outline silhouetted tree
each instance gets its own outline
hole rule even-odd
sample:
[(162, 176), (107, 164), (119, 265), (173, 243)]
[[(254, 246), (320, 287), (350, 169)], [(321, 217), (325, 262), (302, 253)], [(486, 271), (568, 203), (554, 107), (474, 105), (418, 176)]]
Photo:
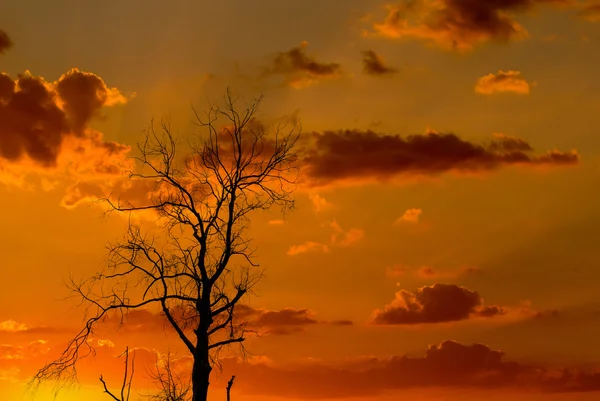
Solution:
[(89, 279), (78, 282), (71, 280), (71, 287), (87, 306), (85, 325), (71, 341), (59, 358), (42, 368), (33, 379), (34, 383), (50, 380), (62, 383), (77, 380), (76, 366), (79, 359), (94, 352), (90, 340), (98, 323), (114, 312), (121, 314), (121, 324), (128, 311), (156, 305), (193, 358), (191, 377), (192, 401), (206, 401), (209, 384), (209, 377), (223, 347), (242, 343), (246, 332), (244, 324), (234, 317), (235, 307), (262, 275), (254, 260), (247, 229), (251, 212), (279, 206), (286, 210), (294, 205), (291, 193), (299, 171), (296, 145), (301, 127), (295, 122), (277, 124), (267, 129), (255, 119), (262, 96), (238, 110), (238, 101), (228, 89), (222, 104), (212, 104), (202, 117), (194, 109), (195, 121), (204, 133), (184, 143), (176, 140), (168, 123), (163, 121), (157, 133), (152, 123), (138, 147), (140, 156), (135, 157), (138, 168), (130, 174), (131, 184), (150, 183), (149, 202), (105, 199), (112, 211), (124, 213), (154, 211), (160, 229), (151, 230), (147, 224), (130, 223), (124, 240), (110, 246), (107, 267)]

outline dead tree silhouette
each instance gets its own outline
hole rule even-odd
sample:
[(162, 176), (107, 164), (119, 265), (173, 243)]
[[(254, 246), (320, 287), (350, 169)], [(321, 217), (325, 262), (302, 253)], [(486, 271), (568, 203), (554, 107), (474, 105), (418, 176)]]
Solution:
[(256, 120), (262, 96), (245, 105), (243, 109), (237, 108), (238, 101), (228, 89), (222, 103), (212, 104), (202, 117), (194, 109), (195, 121), (204, 133), (185, 143), (177, 140), (172, 133), (169, 121), (163, 121), (157, 133), (152, 123), (138, 149), (140, 155), (134, 158), (138, 168), (130, 173), (130, 185), (146, 184), (148, 198), (146, 202), (105, 199), (112, 211), (121, 213), (154, 212), (156, 217), (154, 225), (130, 222), (125, 238), (120, 242), (110, 245), (107, 267), (92, 277), (81, 281), (71, 279), (70, 287), (87, 306), (85, 325), (69, 343), (59, 358), (40, 369), (31, 382), (35, 386), (43, 381), (72, 382), (77, 380), (77, 361), (95, 352), (89, 341), (98, 323), (114, 314), (121, 314), (121, 320), (132, 310), (155, 306), (193, 359), (191, 377), (192, 401), (206, 401), (211, 371), (218, 362), (223, 348), (243, 344), (247, 331), (243, 322), (234, 315), (235, 306), (249, 293), (262, 274), (254, 260), (254, 251), (247, 230), (252, 212), (277, 206), (285, 210), (293, 207), (292, 192), (299, 173), (299, 157), (296, 146), (300, 133), (300, 125), (296, 122), (283, 122), (266, 128)]

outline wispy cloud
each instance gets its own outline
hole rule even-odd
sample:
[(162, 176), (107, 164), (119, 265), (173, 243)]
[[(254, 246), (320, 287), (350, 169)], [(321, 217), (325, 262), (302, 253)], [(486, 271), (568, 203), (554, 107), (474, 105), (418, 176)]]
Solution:
[(397, 70), (391, 67), (386, 66), (383, 59), (373, 51), (369, 50), (363, 52), (363, 72), (371, 76), (379, 76), (390, 75), (394, 74), (398, 72)]
[(284, 77), (286, 85), (299, 89), (312, 85), (322, 80), (336, 78), (340, 77), (342, 72), (341, 65), (337, 63), (329, 62), (330, 63), (319, 62), (313, 57), (305, 53), (309, 42), (303, 41), (298, 47), (294, 47), (287, 51), (283, 52), (278, 52), (275, 56), (270, 66), (264, 70), (263, 76), (278, 75)]

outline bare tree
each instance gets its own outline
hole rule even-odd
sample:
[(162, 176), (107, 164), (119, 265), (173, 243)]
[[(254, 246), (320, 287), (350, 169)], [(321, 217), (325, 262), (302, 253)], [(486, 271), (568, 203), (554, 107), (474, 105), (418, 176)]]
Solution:
[(130, 223), (123, 241), (110, 245), (107, 267), (92, 277), (79, 282), (71, 279), (71, 287), (87, 306), (84, 327), (70, 342), (59, 358), (42, 368), (33, 379), (34, 384), (49, 380), (61, 383), (77, 380), (76, 366), (79, 358), (95, 353), (89, 340), (98, 324), (110, 315), (121, 314), (121, 324), (128, 311), (156, 306), (192, 357), (192, 401), (206, 401), (211, 370), (219, 362), (219, 351), (234, 344), (242, 345), (247, 332), (243, 323), (234, 314), (235, 307), (251, 290), (262, 274), (254, 260), (254, 251), (247, 230), (252, 212), (278, 206), (285, 210), (293, 207), (292, 193), (299, 170), (296, 146), (300, 133), (300, 124), (283, 122), (268, 128), (259, 123), (256, 118), (262, 95), (239, 110), (238, 101), (228, 89), (222, 104), (212, 104), (203, 116), (194, 111), (195, 121), (204, 133), (185, 143), (176, 139), (168, 122), (162, 122), (158, 131), (153, 125), (146, 131), (145, 140), (138, 145), (137, 169), (130, 174), (131, 184), (149, 183), (148, 202), (105, 199), (112, 211), (126, 213), (151, 211), (156, 213), (159, 230), (149, 228), (148, 224)]

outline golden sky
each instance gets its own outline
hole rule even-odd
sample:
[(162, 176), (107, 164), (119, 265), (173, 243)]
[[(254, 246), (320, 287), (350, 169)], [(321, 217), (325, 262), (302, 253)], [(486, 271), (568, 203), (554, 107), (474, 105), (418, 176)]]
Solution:
[[(89, 201), (115, 190), (125, 196), (143, 196), (143, 188), (129, 188), (125, 175), (134, 148), (152, 118), (170, 117), (175, 133), (185, 136), (196, 132), (191, 106), (200, 109), (223, 96), (228, 85), (248, 99), (264, 92), (260, 118), (267, 123), (282, 117), (299, 118), (306, 141), (303, 182), (295, 194), (298, 209), (284, 215), (277, 210), (254, 215), (251, 230), (265, 274), (246, 310), (251, 323), (264, 335), (247, 340), (248, 363), (227, 357), (223, 374), (213, 377), (213, 400), (223, 399), (225, 383), (232, 373), (238, 376), (232, 392), (234, 401), (329, 399), (361, 401), (422, 400), (595, 400), (600, 392), (600, 251), (600, 144), (598, 118), (600, 111), (600, 3), (591, 0), (420, 0), (389, 2), (378, 0), (172, 0), (75, 1), (3, 0), (0, 5), (0, 389), (3, 400), (22, 400), (28, 378), (61, 350), (79, 328), (84, 315), (63, 284), (71, 276), (87, 278), (106, 263), (106, 244), (122, 237), (128, 221), (118, 216), (104, 217), (102, 208)], [(139, 311), (117, 332), (111, 323), (97, 338), (98, 357), (81, 365), (81, 388), (59, 393), (57, 401), (106, 399), (97, 376), (118, 384), (125, 345), (136, 349), (140, 366), (173, 349), (183, 368), (190, 361), (154, 311)], [(136, 389), (142, 392), (147, 384), (141, 372)], [(33, 399), (52, 399), (44, 388)]]

